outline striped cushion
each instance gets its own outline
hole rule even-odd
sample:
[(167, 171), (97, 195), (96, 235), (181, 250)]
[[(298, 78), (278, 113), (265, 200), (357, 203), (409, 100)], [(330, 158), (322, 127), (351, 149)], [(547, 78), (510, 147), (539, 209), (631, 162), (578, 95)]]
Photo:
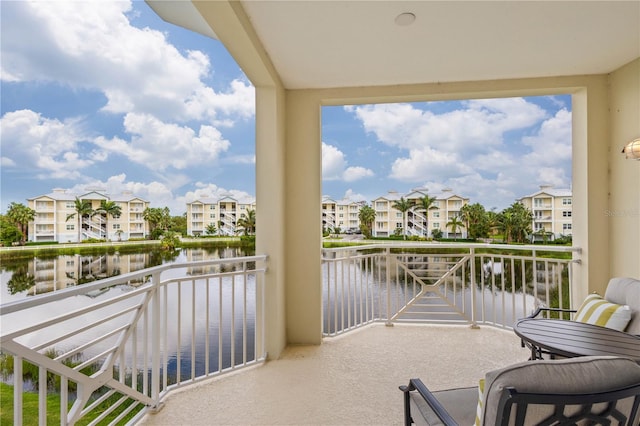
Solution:
[(478, 400), (476, 416), (475, 422), (475, 426), (481, 426), (482, 424), (482, 414), (484, 394), (485, 381), (484, 377), (483, 379), (480, 379), (478, 389)]
[(625, 305), (620, 305), (609, 302), (599, 295), (595, 293), (589, 295), (578, 310), (573, 320), (585, 323), (593, 324), (614, 329), (621, 331), (625, 329), (631, 318), (631, 312), (629, 306)]

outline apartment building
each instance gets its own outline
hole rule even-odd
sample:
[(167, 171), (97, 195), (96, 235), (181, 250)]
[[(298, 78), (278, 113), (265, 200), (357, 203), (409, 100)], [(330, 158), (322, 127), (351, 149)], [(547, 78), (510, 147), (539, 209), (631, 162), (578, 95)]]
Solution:
[[(143, 216), (144, 210), (149, 206), (149, 202), (137, 197), (127, 190), (119, 195), (111, 195), (99, 189), (91, 189), (83, 194), (74, 194), (62, 189), (54, 189), (52, 193), (28, 199), (28, 206), (35, 211), (35, 218), (29, 225), (29, 241), (38, 242), (78, 242), (90, 238), (118, 241), (124, 241), (135, 238), (145, 238), (148, 231), (148, 225)], [(94, 211), (99, 208), (102, 201), (111, 201), (120, 207), (121, 213), (119, 217), (115, 217), (98, 214), (83, 217), (80, 224), (81, 229), (79, 234), (77, 217), (68, 218), (75, 213), (75, 198), (90, 202)]]
[[(377, 198), (372, 202), (372, 206), (376, 213), (376, 218), (373, 228), (373, 236), (380, 237), (387, 237), (394, 234), (403, 232), (403, 213), (392, 206), (402, 198), (414, 206), (406, 212), (406, 236), (412, 236), (427, 237), (431, 236), (433, 230), (440, 230), (445, 238), (466, 238), (466, 232), (465, 228), (458, 228), (455, 233), (447, 225), (451, 219), (460, 215), (461, 208), (468, 203), (469, 199), (453, 193), (452, 189), (445, 189), (435, 194), (428, 194), (426, 187), (413, 190), (407, 194), (401, 194), (396, 191), (390, 191), (385, 195)], [(421, 210), (417, 207), (419, 200), (427, 195), (437, 198), (428, 212)]]
[(533, 238), (537, 240), (549, 239), (552, 240), (558, 237), (563, 236), (572, 235), (572, 191), (569, 189), (556, 189), (549, 185), (541, 185), (540, 190), (534, 193), (523, 197), (517, 200), (533, 212), (532, 229), (534, 233)]
[(237, 222), (247, 210), (256, 210), (256, 203), (254, 198), (237, 199), (230, 195), (227, 195), (217, 198), (204, 195), (187, 204), (187, 234), (192, 236), (209, 235), (230, 236), (237, 235), (242, 229), (237, 228)]
[(360, 209), (367, 203), (364, 201), (355, 201), (347, 198), (337, 201), (327, 196), (323, 196), (322, 203), (322, 224), (323, 230), (334, 230), (338, 229), (342, 232), (346, 232), (350, 230), (359, 230), (360, 224), (359, 215)]

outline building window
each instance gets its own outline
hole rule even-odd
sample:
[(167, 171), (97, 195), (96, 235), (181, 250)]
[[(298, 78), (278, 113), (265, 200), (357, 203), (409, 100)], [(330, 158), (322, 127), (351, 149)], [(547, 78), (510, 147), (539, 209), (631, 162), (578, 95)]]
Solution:
[(400, 228), (398, 229), (402, 228), (402, 223), (396, 223), (396, 228)]
[(75, 226), (72, 224), (67, 224), (66, 226), (66, 230), (69, 231), (71, 231), (75, 229)]
[(440, 213), (439, 211), (435, 211), (433, 212), (432, 213), (432, 217), (435, 218), (440, 218)]
[(246, 210), (246, 206), (245, 205), (241, 205), (240, 208), (240, 210)]
[(75, 204), (72, 202), (67, 202), (66, 204), (66, 208), (69, 209), (73, 209), (75, 208)]
[(343, 206), (339, 206), (338, 210), (339, 209), (341, 211), (345, 210), (344, 209), (344, 207)]
[(344, 216), (343, 212), (342, 214), (341, 212), (339, 215), (340, 218), (343, 218)]
[(215, 219), (215, 215), (216, 217), (215, 213), (211, 213), (210, 216), (211, 219)]
[(216, 208), (216, 206), (215, 205), (211, 205), (209, 206), (210, 210), (215, 210)]
[(433, 228), (435, 229), (439, 229), (440, 227), (440, 223), (438, 222), (434, 222), (433, 224)]
[(112, 225), (112, 229), (117, 230), (119, 230), (121, 228), (120, 224), (115, 223)]
[(572, 217), (572, 211), (563, 211), (563, 217)]
[(544, 225), (540, 223), (536, 223), (535, 226), (535, 231), (539, 231), (544, 229)]
[(563, 231), (571, 231), (572, 229), (572, 224), (568, 223), (568, 224), (566, 223), (564, 224), (563, 225)]
[(564, 205), (572, 205), (572, 199), (570, 198), (563, 198), (562, 203)]
[(386, 204), (388, 204), (385, 202), (376, 202), (376, 209), (384, 209), (386, 208)]

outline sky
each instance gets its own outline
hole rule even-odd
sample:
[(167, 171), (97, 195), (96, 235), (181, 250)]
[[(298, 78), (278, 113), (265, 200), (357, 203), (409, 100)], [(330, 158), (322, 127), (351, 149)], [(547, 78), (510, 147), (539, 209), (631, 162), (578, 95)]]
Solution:
[[(186, 203), (202, 195), (214, 196), (255, 197), (255, 123), (254, 88), (220, 42), (163, 22), (143, 1), (100, 2), (0, 1), (0, 141), (0, 212), (5, 213), (10, 202), (27, 203), (27, 199), (51, 193), (57, 187), (78, 195), (95, 188), (112, 195), (130, 191), (155, 207), (169, 207), (173, 216), (186, 212)], [(568, 189), (571, 181), (571, 97), (567, 95), (541, 97), (322, 107), (322, 193), (336, 200), (344, 198), (371, 201), (393, 190), (403, 193), (422, 187), (435, 194), (446, 188), (490, 209), (502, 210), (519, 198), (536, 192), (542, 184)]]

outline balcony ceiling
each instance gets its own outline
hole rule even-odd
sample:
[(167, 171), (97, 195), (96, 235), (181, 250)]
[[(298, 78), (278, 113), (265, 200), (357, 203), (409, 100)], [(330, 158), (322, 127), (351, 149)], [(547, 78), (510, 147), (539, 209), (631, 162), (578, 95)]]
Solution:
[[(486, 80), (607, 73), (640, 56), (640, 1), (327, 1), (265, 1), (240, 1), (254, 29), (277, 71), (285, 87), (291, 89), (345, 87)], [(154, 3), (168, 3), (147, 1), (164, 19), (213, 35), (202, 28), (204, 22), (190, 3), (183, 3), (178, 9), (191, 9), (191, 15), (184, 13), (180, 23), (176, 21), (175, 3), (171, 13), (173, 20)], [(413, 13), (416, 19), (412, 24), (404, 26), (395, 23), (396, 16), (407, 11)]]

